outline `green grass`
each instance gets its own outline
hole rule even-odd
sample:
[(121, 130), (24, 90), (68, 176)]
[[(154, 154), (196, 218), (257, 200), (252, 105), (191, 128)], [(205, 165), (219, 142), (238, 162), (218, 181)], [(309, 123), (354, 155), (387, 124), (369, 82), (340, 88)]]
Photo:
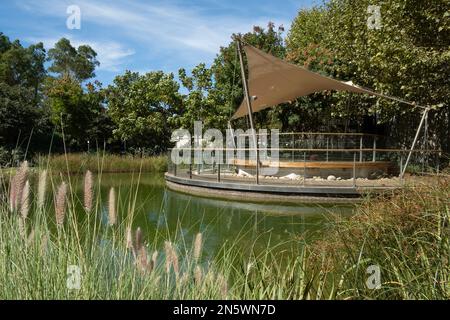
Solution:
[[(207, 261), (196, 259), (193, 247), (181, 238), (163, 239), (172, 242), (179, 266), (175, 268), (174, 260), (169, 251), (156, 247), (155, 235), (144, 235), (142, 248), (135, 239), (133, 249), (127, 246), (127, 232), (133, 223), (135, 208), (139, 205), (132, 196), (123, 203), (116, 204), (122, 209), (116, 224), (109, 227), (99, 196), (99, 176), (94, 177), (94, 209), (81, 215), (78, 207), (84, 202), (69, 187), (66, 199), (64, 223), (56, 225), (54, 202), (61, 177), (49, 175), (46, 201), (41, 207), (37, 202), (39, 192), (35, 185), (31, 187), (30, 210), (24, 219), (21, 208), (11, 212), (9, 194), (6, 183), (0, 193), (0, 299), (446, 299), (450, 298), (449, 224), (450, 210), (450, 182), (445, 180), (419, 188), (406, 190), (362, 205), (351, 218), (330, 217), (330, 226), (321, 240), (288, 252), (278, 246), (269, 246), (260, 254), (244, 254), (232, 242), (224, 242), (219, 254)], [(81, 286), (79, 290), (67, 290), (67, 268), (71, 265), (79, 266), (82, 272)], [(371, 265), (378, 265), (381, 270), (381, 288), (377, 290), (367, 289), (367, 267)], [(154, 266), (148, 262), (157, 249), (159, 253)], [(147, 268), (144, 272), (138, 262), (147, 259)], [(166, 263), (171, 261), (169, 271)], [(2, 181), (9, 181), (7, 176)]]
[(109, 154), (103, 154), (99, 155), (95, 154), (78, 153), (72, 154), (41, 156), (36, 158), (37, 166), (43, 168), (49, 167), (56, 171), (75, 173), (83, 173), (89, 170), (94, 173), (101, 172), (105, 173), (134, 172), (163, 172), (167, 171), (167, 157), (163, 156), (140, 157), (134, 156), (124, 156)]
[[(332, 229), (323, 239), (315, 243), (312, 247), (314, 254), (327, 261), (327, 268), (332, 273), (342, 275), (343, 279), (338, 295), (347, 298), (406, 299), (450, 299), (450, 180), (443, 178), (436, 178), (433, 184), (420, 185), (414, 189), (406, 189), (394, 195), (390, 195), (371, 202), (365, 202), (350, 219), (335, 220)], [(366, 270), (369, 265), (376, 265), (380, 267), (382, 288), (378, 290), (369, 290), (365, 284), (368, 277)]]

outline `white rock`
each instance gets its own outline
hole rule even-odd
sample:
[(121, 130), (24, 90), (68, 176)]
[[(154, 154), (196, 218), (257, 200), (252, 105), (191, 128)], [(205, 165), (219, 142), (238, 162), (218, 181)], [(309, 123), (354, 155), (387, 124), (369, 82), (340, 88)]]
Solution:
[(291, 173), (291, 174), (281, 177), (279, 178), (281, 179), (294, 180), (298, 180), (302, 177), (301, 176), (294, 173)]
[(240, 177), (252, 177), (254, 176), (240, 169), (239, 170), (237, 176)]
[(335, 181), (336, 179), (337, 178), (333, 175), (329, 175), (327, 178), (328, 181)]

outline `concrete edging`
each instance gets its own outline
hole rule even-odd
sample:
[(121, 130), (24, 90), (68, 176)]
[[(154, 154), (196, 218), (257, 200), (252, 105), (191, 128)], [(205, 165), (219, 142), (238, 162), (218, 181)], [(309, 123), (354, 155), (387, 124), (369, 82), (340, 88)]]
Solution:
[(206, 181), (176, 177), (166, 172), (165, 177), (167, 187), (172, 190), (192, 195), (213, 198), (217, 198), (241, 201), (249, 201), (273, 203), (354, 203), (361, 202), (363, 193), (359, 192), (358, 189), (351, 187), (302, 187), (246, 184), (228, 183)]

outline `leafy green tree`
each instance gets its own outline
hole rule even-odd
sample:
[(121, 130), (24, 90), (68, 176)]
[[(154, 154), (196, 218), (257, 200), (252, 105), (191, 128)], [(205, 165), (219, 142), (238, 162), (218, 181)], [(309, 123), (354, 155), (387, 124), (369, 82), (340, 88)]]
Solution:
[(86, 139), (86, 133), (90, 120), (90, 111), (87, 104), (83, 102), (84, 94), (83, 89), (78, 81), (73, 80), (69, 77), (65, 77), (60, 79), (54, 78), (49, 79), (47, 94), (49, 103), (51, 110), (51, 120), (55, 127), (58, 128), (58, 133), (65, 133), (65, 138), (71, 148), (81, 144)]
[(65, 77), (67, 78), (56, 79), (52, 78), (47, 81), (49, 81), (47, 93), (48, 101), (51, 111), (50, 120), (57, 129), (58, 134), (64, 133), (64, 137), (71, 150), (87, 150), (89, 142), (93, 146), (100, 146), (113, 142), (112, 137), (113, 123), (108, 115), (104, 104), (105, 94), (99, 82), (88, 83), (85, 90), (78, 81)]
[[(186, 103), (189, 117), (185, 122), (190, 123), (196, 116), (198, 120), (203, 120), (207, 126), (211, 126), (220, 129), (225, 129), (227, 124), (234, 112), (243, 100), (243, 90), (240, 65), (234, 37), (238, 35), (233, 35), (232, 40), (228, 46), (221, 48), (210, 69), (206, 73), (204, 65), (197, 66), (192, 72), (192, 76), (187, 83), (183, 80), (184, 76), (182, 71), (180, 75), (183, 84), (187, 84), (193, 83), (194, 90), (191, 90)], [(284, 29), (281, 25), (278, 29), (273, 23), (269, 23), (266, 29), (258, 26), (255, 26), (253, 31), (240, 36), (247, 43), (255, 46), (278, 57), (283, 57), (285, 53), (282, 36)], [(269, 110), (255, 114), (258, 119), (257, 123), (263, 125), (270, 124), (275, 126), (278, 124), (273, 124), (273, 111)], [(234, 128), (241, 126), (247, 127), (246, 119), (242, 119), (233, 123)], [(198, 104), (203, 104), (201, 117), (195, 113), (199, 111)], [(205, 90), (205, 82), (209, 86), (207, 90), (208, 94), (199, 94)], [(192, 114), (196, 114), (193, 118)]]
[(183, 107), (181, 111), (182, 116), (178, 118), (177, 124), (181, 127), (193, 130), (194, 121), (203, 121), (207, 127), (216, 122), (217, 111), (213, 103), (209, 97), (213, 84), (212, 72), (203, 62), (193, 69), (190, 76), (188, 76), (185, 69), (179, 69), (179, 78), (183, 86), (187, 89), (189, 93), (183, 97)]
[(36, 104), (37, 95), (39, 88), (46, 74), (44, 64), (46, 57), (45, 50), (42, 43), (32, 45), (27, 48), (23, 47), (18, 40), (11, 43), (7, 37), (0, 33), (0, 52), (1, 56), (0, 65), (0, 81), (11, 86), (19, 85), (25, 87), (34, 89), (33, 92), (34, 103)]
[(113, 136), (113, 131), (115, 126), (108, 112), (106, 101), (106, 90), (102, 88), (102, 84), (97, 81), (87, 84), (83, 99), (84, 103), (88, 106), (90, 120), (89, 121), (89, 126), (86, 131), (86, 140), (90, 142), (93, 148), (97, 147), (101, 148), (102, 146), (113, 148), (116, 141)]
[(152, 152), (157, 153), (166, 149), (170, 145), (171, 127), (171, 122), (183, 103), (179, 92), (179, 85), (174, 79), (173, 74), (166, 74), (161, 71), (157, 71), (151, 72), (141, 75), (139, 73), (127, 71), (124, 75), (116, 76), (112, 85), (109, 86), (107, 90), (108, 111), (110, 116), (116, 127), (114, 130), (114, 136), (118, 139), (126, 143), (127, 147), (142, 148), (148, 149)]
[(73, 47), (68, 39), (62, 38), (55, 44), (54, 48), (50, 49), (48, 53), (48, 58), (52, 63), (48, 71), (56, 73), (63, 77), (70, 77), (80, 82), (95, 77), (95, 68), (100, 65), (96, 58), (97, 54), (90, 46), (84, 45), (79, 46), (78, 49)]
[(17, 146), (25, 149), (32, 132), (36, 135), (42, 134), (46, 127), (43, 123), (45, 114), (39, 105), (41, 99), (40, 92), (43, 80), (46, 74), (44, 63), (46, 55), (42, 43), (31, 45), (27, 48), (23, 47), (18, 40), (11, 42), (8, 37), (0, 32), (0, 143), (9, 149), (13, 149)]
[(64, 133), (64, 137), (69, 146), (75, 150), (86, 150), (88, 142), (98, 142), (102, 143), (111, 140), (111, 134), (107, 134), (111, 126), (111, 120), (108, 118), (104, 104), (104, 95), (99, 82), (89, 83), (84, 87), (82, 82), (95, 76), (95, 67), (100, 64), (96, 59), (97, 54), (91, 47), (84, 45), (74, 48), (68, 39), (63, 38), (56, 43), (54, 48), (50, 49), (48, 54), (51, 65), (48, 70), (59, 75), (58, 77), (49, 77), (46, 82), (47, 104), (51, 112), (50, 120), (57, 129), (58, 134)]
[[(381, 28), (377, 29), (368, 28), (368, 6), (375, 4), (368, 0), (363, 0), (356, 2), (348, 0), (336, 0), (327, 2), (322, 6), (311, 9), (301, 10), (293, 23), (287, 39), (287, 57), (294, 62), (343, 80), (351, 79), (356, 83), (386, 94), (404, 98), (422, 105), (428, 105), (435, 108), (430, 117), (430, 135), (440, 137), (434, 142), (448, 150), (449, 148), (449, 83), (450, 76), (449, 61), (449, 11), (448, 0), (434, 0), (427, 2), (416, 0), (392, 0), (380, 2)], [(386, 135), (390, 133), (402, 144), (409, 142), (419, 119), (419, 109), (388, 100), (345, 93), (333, 93), (328, 101), (332, 118), (352, 119), (361, 125), (368, 116), (373, 118)]]

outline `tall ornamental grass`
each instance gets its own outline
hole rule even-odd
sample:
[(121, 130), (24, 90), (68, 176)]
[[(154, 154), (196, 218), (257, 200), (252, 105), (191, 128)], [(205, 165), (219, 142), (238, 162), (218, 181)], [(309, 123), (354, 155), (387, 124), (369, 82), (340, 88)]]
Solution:
[[(270, 245), (261, 253), (244, 254), (235, 241), (225, 241), (216, 257), (206, 259), (203, 255), (203, 248), (208, 239), (199, 232), (190, 243), (187, 239), (166, 238), (162, 241), (148, 241), (156, 236), (146, 234), (134, 223), (134, 212), (138, 204), (132, 194), (127, 200), (120, 200), (120, 190), (110, 189), (108, 203), (104, 208), (99, 195), (100, 176), (89, 170), (85, 172), (83, 197), (79, 198), (72, 188), (70, 177), (50, 174), (54, 168), (35, 168), (36, 179), (32, 179), (28, 166), (25, 162), (14, 175), (2, 177), (3, 184), (0, 193), (0, 299), (381, 299), (450, 299), (449, 234), (449, 207), (450, 183), (444, 180), (420, 188), (409, 189), (363, 204), (351, 218), (330, 217), (331, 225), (324, 233), (322, 239), (311, 244), (292, 246), (293, 250), (287, 250), (284, 244)], [(368, 268), (374, 265), (380, 268), (380, 287), (374, 289), (367, 286)]]
[(57, 171), (75, 173), (83, 173), (90, 170), (93, 173), (100, 173), (143, 172), (148, 172), (161, 173), (167, 171), (167, 156), (151, 156), (147, 157), (129, 156), (125, 156), (109, 154), (101, 154), (103, 155), (80, 153), (73, 153), (69, 154), (40, 156), (37, 159), (37, 166), (42, 168), (51, 167), (53, 171)]
[[(311, 260), (318, 259), (326, 261), (325, 269), (329, 272), (340, 276), (339, 291), (335, 297), (340, 298), (413, 299), (450, 299), (450, 179), (436, 178), (432, 184), (417, 186), (413, 189), (407, 189), (372, 201), (368, 201), (358, 208), (357, 213), (350, 218), (334, 220), (332, 228), (322, 239), (311, 246), (312, 253)], [(374, 290), (367, 283), (370, 266), (380, 268), (380, 287)]]

